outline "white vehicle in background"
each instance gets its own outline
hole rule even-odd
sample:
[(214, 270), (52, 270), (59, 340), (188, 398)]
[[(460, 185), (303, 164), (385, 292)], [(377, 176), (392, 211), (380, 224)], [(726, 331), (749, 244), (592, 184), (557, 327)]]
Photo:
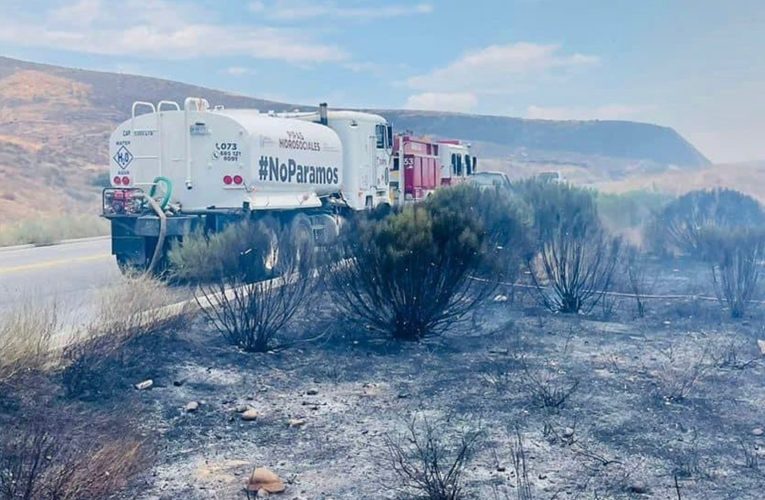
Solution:
[(549, 182), (562, 183), (566, 181), (565, 178), (560, 171), (545, 171), (536, 175), (538, 179), (545, 182)]
[(471, 155), (471, 144), (457, 140), (442, 140), (438, 142), (441, 169), (440, 173), (441, 179), (441, 185), (446, 186), (459, 184), (463, 182), (477, 171), (477, 158)]
[(342, 219), (353, 212), (389, 203), (388, 179), (391, 160), (392, 132), (387, 120), (375, 114), (328, 110), (325, 103), (314, 113), (262, 113), (253, 109), (225, 109), (219, 105), (212, 109), (204, 98), (186, 98), (183, 108), (173, 101), (162, 101), (157, 104), (138, 102), (133, 104), (131, 118), (120, 124), (110, 137), (111, 187), (103, 191), (103, 214), (112, 224), (112, 251), (121, 267), (154, 268), (163, 257), (167, 240), (181, 238), (199, 226), (213, 233), (240, 219), (261, 220), (272, 234), (272, 244), (278, 245), (277, 235), (281, 227), (287, 227), (318, 244), (331, 244), (338, 234)]
[(503, 189), (510, 189), (511, 183), (508, 177), (505, 173), (496, 171), (484, 171), (480, 172), (477, 172), (468, 178), (468, 182), (482, 189), (496, 188)]

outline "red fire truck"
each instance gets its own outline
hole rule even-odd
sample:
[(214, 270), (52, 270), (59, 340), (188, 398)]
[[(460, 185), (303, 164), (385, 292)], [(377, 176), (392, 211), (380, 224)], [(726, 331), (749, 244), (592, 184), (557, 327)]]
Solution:
[(441, 185), (441, 164), (439, 154), (439, 144), (427, 138), (417, 137), (407, 134), (399, 134), (394, 137), (393, 162), (391, 173), (391, 200), (393, 205), (419, 201), (425, 198)]

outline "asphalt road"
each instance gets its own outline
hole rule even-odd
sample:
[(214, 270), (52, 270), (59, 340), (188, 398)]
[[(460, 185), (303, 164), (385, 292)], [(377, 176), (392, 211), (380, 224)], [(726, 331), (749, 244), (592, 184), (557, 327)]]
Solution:
[(65, 321), (87, 313), (89, 306), (93, 304), (97, 295), (97, 290), (119, 282), (121, 276), (115, 261), (110, 252), (110, 240), (106, 238), (65, 243), (51, 246), (13, 249), (0, 249), (0, 314), (25, 302), (43, 303), (54, 300), (62, 317)]

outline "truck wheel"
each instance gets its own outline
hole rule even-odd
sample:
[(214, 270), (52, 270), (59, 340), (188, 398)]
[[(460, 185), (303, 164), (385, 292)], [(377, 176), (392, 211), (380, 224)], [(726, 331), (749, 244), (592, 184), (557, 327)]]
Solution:
[(266, 276), (273, 276), (276, 272), (279, 263), (280, 253), (280, 243), (279, 239), (281, 230), (281, 225), (273, 216), (266, 216), (259, 220), (266, 234), (267, 246), (263, 254), (263, 269)]
[(120, 271), (124, 276), (133, 276), (145, 272), (148, 266), (148, 262), (140, 262), (123, 255), (119, 254), (115, 255), (117, 264)]
[(299, 261), (302, 257), (301, 253), (305, 251), (311, 251), (315, 245), (312, 223), (307, 215), (303, 214), (297, 214), (292, 220), (290, 227), (290, 236), (291, 240), (289, 243), (296, 254), (295, 256)]

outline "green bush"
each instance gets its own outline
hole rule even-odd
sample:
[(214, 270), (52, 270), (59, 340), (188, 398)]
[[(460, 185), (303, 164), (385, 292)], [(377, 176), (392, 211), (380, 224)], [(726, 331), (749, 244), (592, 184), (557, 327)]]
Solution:
[(528, 270), (542, 305), (553, 311), (568, 313), (589, 312), (597, 305), (611, 286), (621, 247), (621, 239), (612, 237), (604, 230), (599, 218), (593, 192), (564, 183), (554, 183), (531, 179), (518, 182), (513, 185), (513, 190), (524, 202), (531, 216), (535, 251), (527, 257)]
[(703, 250), (702, 233), (710, 228), (720, 228), (725, 229), (758, 227), (765, 224), (765, 214), (756, 200), (738, 191), (724, 188), (692, 191), (669, 203), (652, 221), (647, 229), (646, 239), (653, 251), (662, 254), (686, 255), (697, 258), (703, 258)]
[(168, 255), (172, 277), (185, 282), (200, 283), (215, 281), (222, 276), (241, 276), (246, 280), (255, 280), (263, 275), (262, 263), (269, 243), (267, 234), (260, 223), (244, 220), (229, 225), (219, 233), (207, 234), (200, 230), (186, 236), (181, 240), (173, 240)]
[(598, 192), (595, 195), (597, 209), (604, 227), (613, 232), (624, 232), (636, 229), (641, 229), (646, 225), (672, 200), (673, 196), (665, 193), (643, 190), (636, 190), (618, 194)]
[(443, 331), (450, 323), (459, 319), (495, 288), (497, 280), (514, 267), (499, 257), (511, 255), (513, 240), (523, 241), (523, 227), (511, 205), (497, 193), (464, 186), (443, 190), (422, 204), (408, 207), (381, 220), (363, 217), (358, 220), (351, 234), (345, 238), (345, 254), (351, 258), (341, 262), (328, 274), (338, 299), (337, 303), (348, 316), (372, 330), (390, 335), (395, 339), (415, 341)]
[(522, 206), (511, 198), (503, 190), (483, 190), (467, 184), (438, 191), (427, 200), (426, 206), (435, 219), (441, 223), (437, 227), (449, 230), (453, 221), (463, 221), (462, 224), (468, 224), (472, 221), (477, 222), (475, 228), (482, 242), (480, 270), (475, 271), (485, 277), (490, 276), (499, 281), (514, 281), (520, 270), (521, 264), (531, 248), (528, 228), (529, 220), (523, 213)]

